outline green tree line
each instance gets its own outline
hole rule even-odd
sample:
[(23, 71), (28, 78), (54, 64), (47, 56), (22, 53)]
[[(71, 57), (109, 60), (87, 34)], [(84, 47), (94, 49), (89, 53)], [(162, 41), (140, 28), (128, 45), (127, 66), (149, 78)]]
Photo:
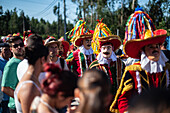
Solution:
[[(154, 23), (157, 29), (164, 29), (168, 31), (168, 35), (170, 35), (170, 4), (170, 0), (148, 0), (147, 3), (142, 6), (139, 4), (138, 0), (72, 0), (73, 3), (77, 4), (77, 8), (76, 13), (77, 17), (75, 20), (75, 24), (78, 20), (78, 19), (82, 18), (86, 21), (88, 25), (91, 30), (94, 30), (97, 23), (97, 19), (101, 20), (100, 19), (104, 18), (102, 22), (106, 24), (109, 27), (113, 34), (118, 34), (124, 40), (125, 25), (128, 18), (134, 11), (134, 9), (138, 6), (143, 7), (144, 11), (148, 13), (153, 20)], [(3, 8), (4, 7), (0, 6), (0, 36), (4, 36), (6, 35), (20, 32), (22, 34), (24, 30), (30, 30), (41, 35), (45, 38), (49, 35), (52, 36), (56, 37), (56, 38), (64, 35), (64, 19), (62, 19), (62, 15), (60, 14), (58, 20), (51, 23), (47, 21), (42, 18), (39, 21), (38, 19), (33, 17), (31, 19), (29, 16), (25, 15), (23, 11), (21, 11), (19, 15), (17, 12), (19, 11), (16, 8), (10, 11), (8, 10), (3, 12)], [(67, 24), (67, 31), (69, 31), (73, 28), (73, 24), (68, 21)], [(58, 16), (56, 11), (58, 6), (54, 6), (54, 10), (50, 13), (54, 13), (57, 17)], [(59, 34), (61, 36), (56, 36)]]
[(125, 27), (125, 25), (129, 16), (132, 14), (137, 6), (142, 7), (143, 7), (144, 11), (149, 14), (153, 21), (157, 29), (165, 29), (168, 31), (168, 35), (170, 35), (170, 10), (170, 0), (147, 0), (146, 4), (142, 5), (139, 4), (139, 0), (72, 0), (72, 2), (78, 5), (77, 12), (77, 19), (80, 18), (81, 18), (85, 19), (87, 23), (90, 27), (92, 29), (94, 29), (97, 23), (96, 20), (104, 18), (102, 22), (106, 24), (109, 27), (113, 34), (117, 34), (117, 32), (119, 32), (119, 36), (123, 39), (124, 39)]
[[(58, 36), (57, 37), (58, 31), (58, 21), (53, 21), (51, 24), (49, 21), (45, 21), (42, 17), (39, 21), (38, 19), (33, 17), (31, 19), (28, 15), (24, 16), (24, 12), (22, 10), (19, 15), (17, 12), (19, 11), (16, 8), (10, 11), (8, 10), (4, 12), (3, 13), (3, 8), (4, 7), (0, 6), (0, 36), (5, 36), (9, 34), (18, 33), (23, 34), (23, 31), (31, 30), (34, 34), (35, 33), (42, 35), (44, 39), (48, 37), (49, 36), (54, 36), (56, 39)], [(62, 15), (60, 15), (59, 22), (59, 32), (60, 36), (58, 37), (63, 36), (64, 34), (64, 20), (62, 19)], [(67, 26), (67, 31), (71, 30), (73, 28), (73, 24), (68, 21)], [(23, 26), (24, 23), (24, 28)]]

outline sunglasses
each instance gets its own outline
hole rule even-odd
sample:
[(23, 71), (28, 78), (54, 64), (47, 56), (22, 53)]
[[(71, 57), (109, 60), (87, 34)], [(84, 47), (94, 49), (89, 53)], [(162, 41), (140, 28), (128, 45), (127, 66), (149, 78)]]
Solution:
[(17, 44), (11, 45), (15, 48), (19, 47), (17, 46), (24, 47), (24, 43), (21, 43)]

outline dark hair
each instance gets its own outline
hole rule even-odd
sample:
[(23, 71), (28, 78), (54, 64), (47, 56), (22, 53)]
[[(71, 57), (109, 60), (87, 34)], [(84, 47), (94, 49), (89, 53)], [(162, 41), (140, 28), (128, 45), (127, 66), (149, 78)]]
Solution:
[(110, 83), (108, 80), (106, 73), (100, 70), (94, 69), (90, 69), (84, 73), (83, 77), (79, 79), (78, 83), (78, 87), (82, 93), (84, 98), (84, 102), (82, 102), (83, 104), (80, 103), (78, 110), (79, 111), (82, 113), (102, 113), (106, 112), (107, 108), (104, 104), (106, 103), (106, 98), (110, 93), (111, 84)]
[(12, 36), (11, 38), (10, 36), (9, 42), (11, 47), (11, 43), (12, 43), (17, 40), (21, 40), (23, 43), (23, 39), (19, 36)]
[(47, 57), (49, 53), (48, 50), (48, 48), (41, 44), (36, 44), (38, 45), (29, 46), (25, 48), (25, 58), (28, 59), (28, 63), (34, 65), (38, 59), (43, 57), (44, 56), (47, 61)]
[(168, 45), (167, 41), (163, 41), (165, 42), (161, 45), (163, 45), (165, 49), (167, 49), (167, 45)]
[(33, 45), (42, 44), (43, 46), (43, 40), (41, 36), (37, 34), (33, 34), (29, 36), (27, 42), (27, 46)]
[(146, 90), (148, 91), (143, 91), (141, 94), (133, 96), (129, 101), (128, 104), (128, 112), (131, 113), (135, 113), (135, 111), (144, 112), (145, 110), (145, 113), (165, 113), (165, 111), (169, 111), (170, 109), (170, 91), (168, 89), (160, 88), (154, 88), (156, 89)]
[(64, 97), (74, 96), (74, 89), (77, 88), (77, 82), (78, 78), (75, 74), (70, 71), (60, 71), (62, 70), (58, 67), (59, 66), (53, 63), (47, 63), (45, 64), (44, 65), (44, 71), (47, 72), (46, 78), (43, 81), (41, 85), (42, 89), (43, 92), (48, 94), (49, 95), (53, 97), (55, 97), (58, 92), (60, 91), (64, 93)]

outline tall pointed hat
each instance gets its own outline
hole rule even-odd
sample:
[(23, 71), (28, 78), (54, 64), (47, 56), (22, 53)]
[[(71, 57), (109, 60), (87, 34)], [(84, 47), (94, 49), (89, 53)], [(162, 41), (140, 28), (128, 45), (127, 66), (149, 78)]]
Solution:
[(93, 34), (91, 32), (88, 28), (85, 21), (81, 19), (76, 23), (76, 24), (74, 28), (70, 31), (69, 36), (70, 37), (67, 37), (72, 39), (70, 40), (74, 45), (78, 47), (82, 45), (82, 40), (89, 38), (92, 38)]
[(106, 24), (102, 23), (102, 19), (96, 26), (95, 30), (94, 31), (92, 43), (92, 46), (94, 53), (99, 54), (101, 46), (105, 43), (109, 42), (112, 43), (112, 44), (114, 48), (113, 52), (114, 51), (115, 51), (119, 48), (121, 44), (121, 40), (119, 36), (115, 35), (112, 34), (110, 30), (107, 26)]
[(123, 43), (124, 45), (124, 52), (130, 57), (140, 59), (141, 49), (145, 46), (150, 44), (154, 44), (158, 43), (161, 44), (165, 41), (166, 37), (167, 31), (162, 29), (156, 30), (156, 29), (151, 18), (150, 18), (148, 14), (143, 11), (142, 8), (136, 8), (135, 11), (129, 18), (126, 25), (125, 38)]

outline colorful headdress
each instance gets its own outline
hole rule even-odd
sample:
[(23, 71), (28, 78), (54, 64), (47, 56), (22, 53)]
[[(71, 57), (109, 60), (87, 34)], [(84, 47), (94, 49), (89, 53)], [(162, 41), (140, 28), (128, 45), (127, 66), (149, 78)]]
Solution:
[(136, 58), (140, 59), (140, 50), (145, 46), (149, 44), (154, 44), (158, 43), (162, 44), (165, 40), (167, 32), (167, 31), (162, 29), (156, 30), (151, 18), (150, 18), (148, 14), (146, 14), (141, 8), (137, 8), (136, 7), (134, 15), (133, 13), (128, 20), (126, 27), (125, 37), (124, 42), (124, 51), (129, 57)]
[(130, 57), (140, 59), (141, 52), (139, 51), (145, 46), (151, 44), (157, 44), (157, 43), (161, 44), (165, 41), (167, 32), (168, 31), (161, 29), (157, 30), (153, 31), (155, 32), (151, 32), (150, 30), (146, 31), (145, 35), (143, 35), (145, 36), (140, 38), (142, 39), (137, 39), (131, 40), (125, 43), (124, 48), (124, 52)]
[(143, 11), (143, 9), (138, 7), (139, 8), (136, 8), (134, 13), (130, 15), (130, 16), (127, 21), (126, 25), (125, 38), (123, 42), (124, 45), (127, 41), (134, 39), (141, 39), (142, 35), (144, 35), (147, 29), (148, 29), (153, 32), (153, 31), (157, 30), (156, 29), (151, 18), (150, 18), (148, 14)]
[(94, 53), (99, 54), (101, 45), (103, 45), (103, 44), (108, 42), (112, 43), (112, 44), (114, 47), (114, 51), (115, 51), (119, 48), (121, 44), (121, 40), (119, 36), (115, 35), (112, 34), (110, 30), (107, 26), (107, 25), (101, 22), (102, 20), (96, 25), (96, 27), (94, 31), (92, 43), (92, 46)]
[(72, 39), (70, 41), (76, 46), (81, 46), (82, 45), (81, 41), (84, 39), (88, 38), (92, 38), (92, 34), (93, 35), (88, 28), (85, 21), (81, 19), (76, 23), (76, 24), (74, 28), (70, 31), (69, 36), (70, 37), (67, 37)]

